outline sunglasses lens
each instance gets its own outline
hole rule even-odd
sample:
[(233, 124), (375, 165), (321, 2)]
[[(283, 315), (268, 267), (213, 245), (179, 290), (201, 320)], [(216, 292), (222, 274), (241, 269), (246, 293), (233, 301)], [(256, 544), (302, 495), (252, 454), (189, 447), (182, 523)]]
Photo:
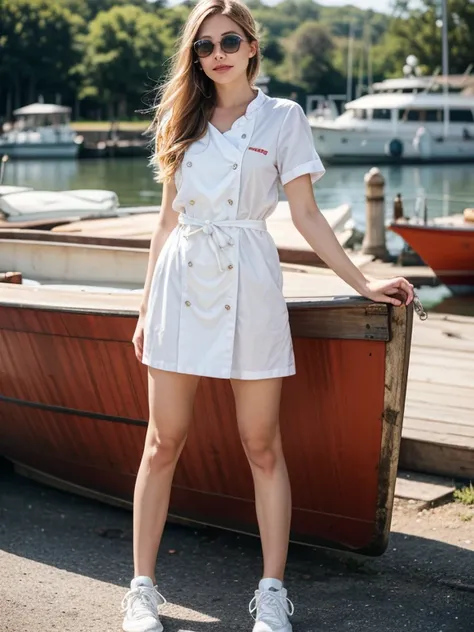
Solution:
[(221, 44), (222, 50), (226, 53), (234, 53), (238, 51), (240, 47), (241, 39), (238, 35), (227, 35), (222, 38)]
[(198, 57), (205, 57), (209, 56), (212, 52), (214, 48), (214, 44), (209, 40), (200, 40), (194, 43), (194, 49)]

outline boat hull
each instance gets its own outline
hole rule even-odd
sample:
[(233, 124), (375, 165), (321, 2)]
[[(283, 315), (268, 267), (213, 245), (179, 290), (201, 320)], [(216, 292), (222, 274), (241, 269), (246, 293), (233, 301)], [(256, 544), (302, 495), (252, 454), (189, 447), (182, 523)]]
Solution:
[[(356, 299), (289, 302), (289, 308), (298, 374), (284, 380), (281, 408), (281, 428), (293, 493), (292, 541), (315, 545), (323, 545), (371, 555), (381, 554), (387, 546), (401, 434), (413, 309), (396, 308)], [(76, 307), (40, 303), (41, 287), (35, 294), (22, 287), (6, 286), (0, 290), (0, 454), (52, 484), (116, 503), (130, 504), (147, 426), (146, 368), (136, 361), (130, 341), (136, 323), (137, 309), (120, 308), (121, 298), (112, 296), (102, 306), (98, 297), (92, 308), (81, 305), (82, 295), (77, 298)], [(203, 378), (198, 389), (193, 423), (174, 478), (170, 508), (170, 517), (257, 534), (252, 478), (237, 432), (232, 392), (229, 381)]]
[[(454, 162), (474, 162), (474, 138), (465, 141), (460, 134), (444, 139), (442, 135), (442, 129), (438, 131), (437, 138), (432, 136), (421, 150), (414, 141), (419, 125), (397, 130), (391, 134), (389, 124), (381, 129), (349, 128), (338, 127), (334, 124), (312, 125), (313, 140), (318, 152), (325, 161), (336, 164), (418, 164)], [(401, 150), (401, 154), (393, 155), (390, 150), (392, 141), (396, 141)]]
[(9, 157), (17, 159), (35, 159), (39, 158), (50, 159), (65, 158), (72, 159), (77, 158), (80, 149), (80, 145), (74, 142), (66, 143), (8, 143), (0, 144), (0, 154), (7, 154)]
[(474, 293), (474, 228), (458, 228), (447, 226), (418, 225), (414, 224), (393, 222), (389, 225), (391, 230), (402, 237), (420, 256), (427, 265), (431, 267), (441, 282), (448, 286), (452, 292), (457, 294)]

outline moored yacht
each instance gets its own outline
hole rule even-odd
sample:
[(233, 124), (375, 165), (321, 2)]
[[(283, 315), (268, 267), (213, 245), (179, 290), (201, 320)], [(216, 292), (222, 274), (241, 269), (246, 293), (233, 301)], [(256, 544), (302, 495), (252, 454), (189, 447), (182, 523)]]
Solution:
[(41, 103), (36, 103), (18, 109), (13, 112), (16, 120), (13, 124), (4, 126), (4, 132), (0, 136), (0, 153), (17, 159), (34, 158), (75, 158), (78, 154), (81, 139), (69, 124), (71, 108), (64, 106)]
[(448, 77), (446, 90), (442, 77), (409, 77), (384, 81), (372, 86), (373, 92), (346, 103), (344, 113), (333, 120), (322, 120), (309, 115), (315, 146), (322, 157), (331, 162), (424, 162), (469, 161), (474, 160), (474, 81), (472, 77)]

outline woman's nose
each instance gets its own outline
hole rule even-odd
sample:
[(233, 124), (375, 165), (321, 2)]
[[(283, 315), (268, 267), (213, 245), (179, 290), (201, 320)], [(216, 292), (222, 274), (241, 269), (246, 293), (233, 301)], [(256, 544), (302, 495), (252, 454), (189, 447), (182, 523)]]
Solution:
[(222, 59), (224, 56), (225, 58), (225, 52), (221, 49), (221, 45), (220, 43), (216, 43), (215, 48), (214, 55), (216, 59)]

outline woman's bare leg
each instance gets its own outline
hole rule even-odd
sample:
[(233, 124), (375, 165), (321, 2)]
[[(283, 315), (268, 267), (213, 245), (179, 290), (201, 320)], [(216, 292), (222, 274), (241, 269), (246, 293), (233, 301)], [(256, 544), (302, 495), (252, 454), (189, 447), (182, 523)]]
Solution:
[(146, 576), (155, 580), (156, 559), (167, 515), (172, 481), (177, 462), (185, 443), (188, 429), (192, 417), (194, 398), (200, 377), (158, 370), (150, 368), (148, 381), (149, 389), (149, 406), (150, 414), (143, 454), (136, 481), (134, 496), (134, 568), (135, 576)]
[(282, 581), (287, 557), (291, 515), (291, 492), (287, 469), (282, 449), (279, 421), (280, 398), (282, 378), (260, 380), (232, 380), (240, 436), (252, 471), (255, 489), (256, 510), (262, 544), (264, 562), (263, 577), (278, 579)]

